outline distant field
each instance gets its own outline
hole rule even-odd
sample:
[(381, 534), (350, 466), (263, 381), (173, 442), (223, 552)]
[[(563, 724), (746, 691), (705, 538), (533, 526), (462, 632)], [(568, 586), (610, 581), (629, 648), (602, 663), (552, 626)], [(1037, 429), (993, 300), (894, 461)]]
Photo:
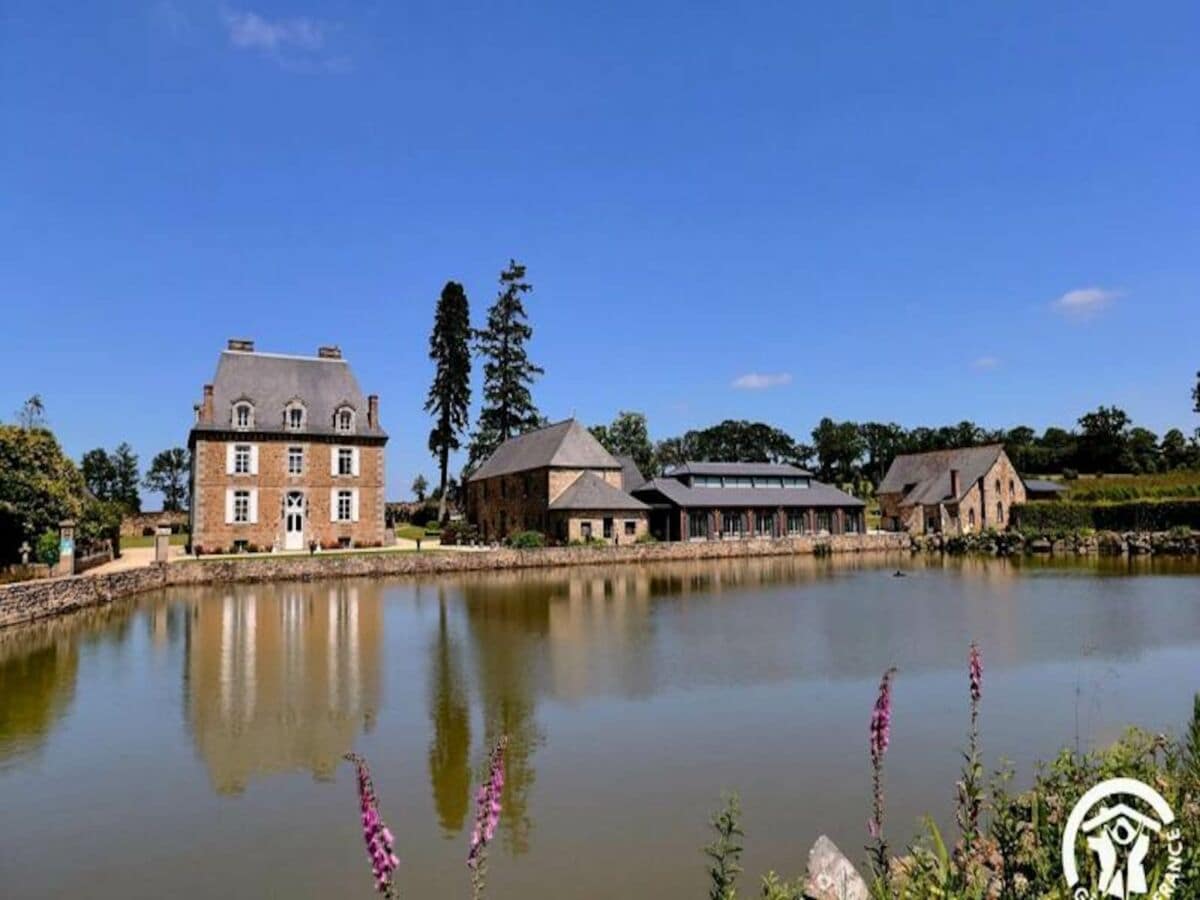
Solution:
[(1106, 475), (1101, 477), (1081, 475), (1077, 480), (1063, 482), (1068, 488), (1067, 500), (1084, 502), (1118, 502), (1145, 499), (1200, 498), (1200, 471), (1193, 470), (1141, 475)]

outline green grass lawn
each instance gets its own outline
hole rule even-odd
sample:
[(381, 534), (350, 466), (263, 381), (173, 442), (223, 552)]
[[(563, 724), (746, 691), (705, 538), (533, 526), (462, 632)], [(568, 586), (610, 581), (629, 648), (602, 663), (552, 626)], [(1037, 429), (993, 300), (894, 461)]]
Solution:
[(1171, 472), (1135, 475), (1131, 474), (1114, 474), (1101, 476), (1081, 475), (1078, 479), (1062, 482), (1068, 489), (1067, 500), (1086, 502), (1120, 502), (1136, 500), (1156, 500), (1193, 498), (1200, 497), (1200, 471), (1188, 470), (1180, 470)]
[[(149, 548), (154, 546), (154, 536), (135, 536), (133, 537), (122, 537), (120, 543), (122, 548)], [(189, 536), (186, 532), (179, 534), (172, 534), (169, 541), (172, 546), (182, 546), (187, 543)]]
[(396, 527), (395, 532), (397, 537), (412, 540), (419, 540), (426, 541), (440, 537), (440, 531), (427, 532), (425, 527), (408, 524), (401, 524)]

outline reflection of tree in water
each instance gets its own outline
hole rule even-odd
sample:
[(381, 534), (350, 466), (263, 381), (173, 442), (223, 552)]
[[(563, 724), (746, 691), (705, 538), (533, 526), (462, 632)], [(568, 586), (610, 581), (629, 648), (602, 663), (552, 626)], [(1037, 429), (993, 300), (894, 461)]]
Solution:
[[(535, 679), (532, 670), (542, 658), (549, 626), (549, 603), (558, 590), (554, 585), (516, 582), (500, 584), (469, 581), (462, 587), (477, 668), (485, 727), (484, 755), (502, 733), (508, 736), (506, 773), (500, 829), (509, 852), (516, 856), (527, 852), (533, 823), (527, 808), (536, 773), (532, 761), (533, 750), (545, 739), (535, 721)], [(480, 764), (486, 767), (486, 754)]]
[(429, 749), (429, 766), (435, 804), (441, 826), (448, 836), (455, 835), (462, 830), (471, 801), (470, 736), (470, 714), (465, 680), (457, 644), (450, 636), (447, 623), (444, 590), (439, 588), (439, 619), (437, 637), (431, 649), (430, 712), (433, 735)]
[(119, 644), (127, 633), (138, 603), (134, 601), (122, 601), (61, 617), (7, 628), (0, 635), (0, 759), (36, 752), (74, 699), (80, 647), (100, 642)]

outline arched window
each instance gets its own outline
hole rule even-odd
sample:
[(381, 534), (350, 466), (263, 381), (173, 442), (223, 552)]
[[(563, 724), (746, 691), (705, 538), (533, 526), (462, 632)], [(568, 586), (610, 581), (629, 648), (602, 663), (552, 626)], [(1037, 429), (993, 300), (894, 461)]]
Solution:
[(1002, 502), (997, 502), (997, 518), (998, 522), (1003, 522), (1004, 516), (1004, 507)]
[(247, 401), (240, 401), (234, 404), (232, 412), (232, 424), (235, 429), (242, 430), (247, 430), (253, 427), (254, 421), (254, 412), (253, 405)]
[(1001, 482), (998, 477), (995, 481), (995, 491), (998, 496), (1000, 495), (1002, 489)]
[(285, 408), (285, 426), (288, 430), (297, 431), (304, 429), (306, 417), (306, 413), (304, 405), (298, 401), (292, 401)]
[(346, 406), (338, 408), (335, 414), (335, 430), (339, 433), (350, 433), (354, 432), (355, 413), (352, 407)]
[(974, 530), (976, 522), (976, 518), (974, 508), (968, 510), (968, 522), (970, 530)]
[(1011, 500), (1015, 495), (1015, 484), (1014, 480), (1010, 478), (1009, 481), (1009, 495)]

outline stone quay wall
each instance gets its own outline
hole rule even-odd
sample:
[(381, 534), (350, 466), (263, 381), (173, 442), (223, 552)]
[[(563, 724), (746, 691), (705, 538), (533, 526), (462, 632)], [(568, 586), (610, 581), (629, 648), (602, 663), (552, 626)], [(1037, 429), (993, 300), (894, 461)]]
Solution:
[(910, 550), (908, 534), (873, 533), (779, 539), (640, 544), (611, 547), (568, 547), (518, 550), (509, 548), (480, 551), (329, 552), (312, 555), (253, 554), (239, 557), (184, 560), (118, 572), (32, 581), (0, 587), (0, 628), (103, 604), (128, 596), (170, 586), (356, 577), (422, 576), (466, 572), (631, 563)]

